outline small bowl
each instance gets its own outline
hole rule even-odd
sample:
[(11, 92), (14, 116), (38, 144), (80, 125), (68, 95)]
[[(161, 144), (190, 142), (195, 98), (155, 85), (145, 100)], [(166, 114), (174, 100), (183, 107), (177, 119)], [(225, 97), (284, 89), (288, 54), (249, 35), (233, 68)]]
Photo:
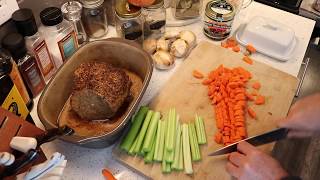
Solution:
[(123, 68), (132, 72), (139, 76), (142, 80), (142, 87), (136, 98), (134, 100), (127, 108), (127, 109), (122, 116), (121, 123), (114, 129), (101, 135), (93, 136), (81, 136), (77, 135), (65, 136), (60, 139), (79, 145), (92, 148), (103, 148), (112, 145), (117, 139), (121, 137), (123, 132), (131, 117), (138, 107), (138, 105), (149, 83), (153, 69), (153, 64), (151, 56), (143, 50), (135, 43), (127, 40), (116, 38), (109, 38), (111, 39), (91, 42), (81, 47), (70, 57), (57, 72), (46, 87), (40, 98), (37, 111), (40, 119), (46, 129), (49, 129), (58, 127), (58, 118), (72, 92), (73, 78), (73, 73), (78, 66), (82, 63), (91, 61), (106, 62), (118, 67)]

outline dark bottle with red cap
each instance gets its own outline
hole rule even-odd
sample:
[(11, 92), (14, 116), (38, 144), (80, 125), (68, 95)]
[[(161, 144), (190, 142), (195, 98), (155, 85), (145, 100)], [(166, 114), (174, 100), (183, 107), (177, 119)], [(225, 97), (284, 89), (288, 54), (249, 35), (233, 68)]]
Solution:
[(45, 86), (45, 82), (42, 76), (36, 60), (33, 56), (29, 55), (26, 48), (24, 39), (21, 34), (15, 33), (10, 33), (3, 38), (2, 43), (3, 47), (9, 51), (17, 64), (20, 72), (22, 76), (25, 83), (31, 92), (33, 96), (34, 97), (35, 97), (42, 91)]

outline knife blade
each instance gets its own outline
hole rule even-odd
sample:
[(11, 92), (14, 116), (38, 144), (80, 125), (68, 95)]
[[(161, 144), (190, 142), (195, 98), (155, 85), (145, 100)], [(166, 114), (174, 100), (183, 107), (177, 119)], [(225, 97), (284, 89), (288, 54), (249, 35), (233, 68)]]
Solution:
[(214, 156), (221, 155), (237, 151), (237, 146), (240, 142), (245, 141), (255, 146), (257, 146), (269, 143), (280, 140), (286, 138), (288, 133), (288, 129), (284, 128), (280, 128), (273, 130), (256, 136), (250, 137), (245, 139), (229, 145), (218, 150), (214, 152), (209, 154), (208, 156)]

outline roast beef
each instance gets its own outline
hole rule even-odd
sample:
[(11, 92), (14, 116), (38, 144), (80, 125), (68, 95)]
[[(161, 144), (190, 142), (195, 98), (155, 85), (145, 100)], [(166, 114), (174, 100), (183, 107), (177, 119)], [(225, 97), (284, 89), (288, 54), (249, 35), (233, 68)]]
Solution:
[(117, 111), (126, 100), (130, 93), (131, 82), (127, 74), (122, 69), (118, 68), (106, 63), (94, 62), (90, 62), (81, 64), (74, 72), (74, 81), (73, 90), (70, 101), (72, 110), (76, 112), (82, 119), (91, 120), (99, 120), (111, 118)]

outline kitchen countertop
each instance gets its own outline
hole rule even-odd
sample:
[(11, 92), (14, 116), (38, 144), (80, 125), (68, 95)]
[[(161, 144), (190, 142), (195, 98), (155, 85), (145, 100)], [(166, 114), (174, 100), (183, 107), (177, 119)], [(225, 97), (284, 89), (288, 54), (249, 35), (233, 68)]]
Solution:
[[(117, 179), (142, 179), (144, 178), (133, 172), (120, 164), (113, 159), (111, 153), (113, 146), (108, 148), (100, 149), (90, 149), (81, 147), (58, 140), (45, 144), (42, 147), (45, 153), (48, 157), (53, 153), (57, 151), (65, 155), (68, 161), (67, 166), (64, 172), (64, 179), (103, 179), (101, 172), (102, 168), (107, 168), (112, 171)], [(243, 9), (235, 20), (234, 25), (234, 30), (241, 24), (249, 21), (254, 16), (258, 15), (274, 19), (290, 27), (294, 30), (298, 40), (298, 45), (295, 51), (292, 59), (284, 63), (258, 53), (254, 54), (253, 58), (261, 62), (271, 65), (273, 67), (297, 77), (310, 39), (315, 22), (312, 20), (308, 19), (280, 10), (254, 2), (245, 9)], [(176, 65), (171, 71), (161, 71), (155, 70), (153, 74), (146, 92), (140, 104), (148, 104), (157, 93), (165, 82), (167, 81), (182, 62), (182, 60), (177, 60)], [(187, 29), (192, 31), (197, 35), (198, 41), (209, 41), (216, 44), (220, 44), (221, 43), (212, 41), (202, 34), (202, 24), (200, 20), (197, 23), (182, 27), (169, 27), (165, 30), (178, 30)], [(35, 105), (31, 113), (32, 116), (36, 122), (37, 126), (44, 128), (43, 127), (37, 115), (36, 107), (39, 97), (34, 99)], [(108, 37), (116, 37), (116, 33), (114, 27), (109, 26)]]

